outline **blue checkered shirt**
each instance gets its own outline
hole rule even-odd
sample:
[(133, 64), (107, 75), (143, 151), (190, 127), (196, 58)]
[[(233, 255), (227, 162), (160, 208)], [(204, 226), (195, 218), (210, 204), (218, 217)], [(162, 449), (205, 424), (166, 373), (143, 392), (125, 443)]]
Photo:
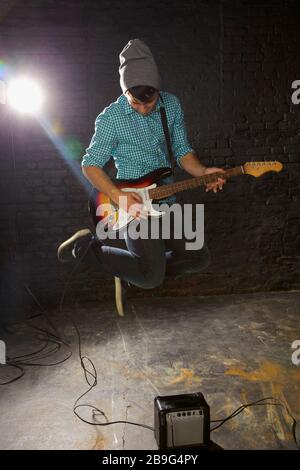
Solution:
[(182, 157), (193, 150), (188, 141), (184, 120), (184, 115), (178, 98), (172, 94), (165, 92), (161, 92), (163, 103), (159, 97), (155, 109), (148, 115), (144, 116), (133, 109), (128, 102), (126, 97), (122, 94), (117, 100), (102, 111), (95, 120), (95, 132), (87, 149), (82, 161), (82, 167), (93, 166), (102, 168), (112, 156), (117, 170), (117, 179), (133, 179), (138, 178), (156, 169), (170, 166), (166, 144), (159, 109), (162, 103), (165, 107), (174, 156), (179, 166)]

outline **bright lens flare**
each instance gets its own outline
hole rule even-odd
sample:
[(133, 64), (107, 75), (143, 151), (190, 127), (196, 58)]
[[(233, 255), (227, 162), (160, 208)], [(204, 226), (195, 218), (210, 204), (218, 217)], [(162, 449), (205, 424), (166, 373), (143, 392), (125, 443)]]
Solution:
[(43, 100), (43, 96), (40, 88), (38, 84), (31, 80), (26, 78), (21, 78), (13, 80), (9, 83), (7, 96), (9, 104), (15, 109), (21, 112), (26, 113), (36, 113), (40, 108), (42, 104)]

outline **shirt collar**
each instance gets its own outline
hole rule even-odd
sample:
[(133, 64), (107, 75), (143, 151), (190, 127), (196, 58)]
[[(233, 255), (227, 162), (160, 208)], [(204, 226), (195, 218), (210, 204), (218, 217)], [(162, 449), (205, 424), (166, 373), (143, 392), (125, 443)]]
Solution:
[(123, 95), (124, 103), (125, 114), (129, 114), (133, 112), (134, 112), (134, 110), (130, 105), (125, 95)]
[[(131, 106), (128, 101), (125, 95), (122, 95), (122, 97), (124, 101), (124, 106), (125, 114), (129, 114), (135, 112), (136, 112)], [(155, 108), (149, 116), (154, 112), (159, 111), (160, 107), (164, 105), (163, 104), (160, 95), (159, 95)]]

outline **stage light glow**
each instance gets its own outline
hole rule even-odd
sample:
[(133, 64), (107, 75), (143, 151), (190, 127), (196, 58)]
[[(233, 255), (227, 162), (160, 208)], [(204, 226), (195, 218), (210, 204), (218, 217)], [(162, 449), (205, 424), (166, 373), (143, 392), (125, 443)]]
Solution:
[(32, 80), (25, 78), (19, 78), (11, 81), (8, 85), (7, 97), (8, 99), (8, 104), (18, 111), (25, 113), (35, 113), (39, 111), (43, 102), (43, 95), (41, 90), (38, 84)]
[(0, 58), (0, 79), (3, 79), (5, 75), (5, 70), (6, 68), (4, 60)]

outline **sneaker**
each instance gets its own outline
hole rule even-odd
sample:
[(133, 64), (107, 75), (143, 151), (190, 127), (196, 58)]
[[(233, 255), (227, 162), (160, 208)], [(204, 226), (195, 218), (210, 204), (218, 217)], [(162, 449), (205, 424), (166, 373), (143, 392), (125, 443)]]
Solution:
[(57, 252), (57, 256), (59, 261), (64, 263), (72, 261), (76, 258), (76, 254), (77, 248), (81, 242), (85, 241), (92, 240), (93, 236), (90, 229), (81, 229), (74, 234), (68, 239), (63, 242), (58, 248)]
[(130, 285), (129, 283), (125, 281), (120, 279), (119, 277), (114, 277), (115, 283), (115, 300), (117, 312), (120, 316), (125, 316), (125, 306), (127, 298), (127, 291)]

